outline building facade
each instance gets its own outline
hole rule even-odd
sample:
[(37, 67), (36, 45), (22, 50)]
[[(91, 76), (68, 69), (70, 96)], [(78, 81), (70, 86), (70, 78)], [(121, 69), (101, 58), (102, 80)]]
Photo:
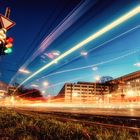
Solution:
[(3, 83), (1, 80), (0, 82), (0, 90), (3, 91), (7, 91), (8, 85), (9, 84)]
[(131, 73), (118, 78), (111, 81), (109, 82), (112, 83), (116, 83), (118, 87), (117, 88), (115, 91), (115, 93), (116, 93), (124, 98), (124, 100), (133, 101), (140, 101), (140, 71), (136, 71), (136, 72)]
[(65, 83), (63, 87), (57, 96), (57, 98), (63, 98), (65, 102), (66, 101), (69, 102), (74, 101), (79, 102), (77, 101), (84, 102), (97, 102), (102, 101), (115, 103), (113, 102), (133, 102), (140, 101), (140, 71), (136, 71), (136, 72), (131, 73), (107, 82), (103, 83), (82, 82), (74, 83)]
[(8, 85), (0, 81), (0, 98), (2, 98), (6, 96), (7, 92)]
[(64, 98), (64, 100), (68, 102), (70, 101), (74, 101), (78, 102), (78, 101), (82, 102), (91, 101), (96, 101), (97, 96), (96, 95), (98, 95), (98, 97), (102, 99), (103, 98), (105, 94), (109, 94), (109, 86), (105, 84), (98, 83), (86, 82), (79, 82), (77, 83), (66, 83), (63, 87), (59, 93), (57, 97)]

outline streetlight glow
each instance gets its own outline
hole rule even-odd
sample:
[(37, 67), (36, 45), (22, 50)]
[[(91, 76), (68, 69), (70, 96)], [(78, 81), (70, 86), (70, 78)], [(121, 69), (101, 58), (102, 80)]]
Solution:
[(43, 83), (44, 86), (48, 86), (50, 84), (46, 81), (44, 82)]
[(96, 81), (100, 81), (100, 76), (96, 76), (95, 79)]

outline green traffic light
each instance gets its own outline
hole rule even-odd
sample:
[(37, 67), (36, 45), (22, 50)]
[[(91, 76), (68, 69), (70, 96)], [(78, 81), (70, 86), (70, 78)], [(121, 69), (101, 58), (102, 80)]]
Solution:
[(11, 53), (12, 53), (12, 49), (11, 48), (7, 48), (7, 49), (3, 51), (8, 54)]

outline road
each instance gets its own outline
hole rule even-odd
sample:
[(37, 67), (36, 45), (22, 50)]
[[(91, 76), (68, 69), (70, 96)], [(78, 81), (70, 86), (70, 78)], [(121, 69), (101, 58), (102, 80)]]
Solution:
[[(127, 116), (119, 115), (123, 112), (127, 113), (130, 111), (128, 110), (122, 110), (122, 109), (118, 111), (105, 109), (106, 110), (100, 109), (94, 109), (69, 108), (66, 109), (62, 108), (45, 108), (41, 107), (37, 108), (29, 107), (31, 108), (22, 107), (18, 108), (14, 108), (16, 112), (22, 115), (33, 117), (39, 116), (46, 119), (47, 117), (48, 119), (48, 115), (51, 116), (51, 117), (63, 122), (70, 122), (81, 123), (82, 125), (93, 126), (99, 126), (107, 128), (128, 129), (131, 131), (140, 131), (140, 116), (135, 117), (133, 116)], [(139, 112), (138, 110), (134, 110), (137, 112), (137, 111)]]
[(23, 101), (19, 101), (9, 100), (6, 102), (0, 102), (0, 104), (1, 106), (17, 108), (21, 110), (42, 111), (40, 112), (60, 112), (77, 113), (82, 114), (99, 115), (117, 116), (125, 116), (136, 117), (140, 117), (140, 104), (138, 103), (124, 103), (104, 104), (106, 103), (102, 104), (95, 103), (97, 104), (90, 103), (86, 104), (82, 103), (74, 103), (56, 102), (41, 102), (29, 101), (31, 102)]
[(21, 106), (23, 107), (14, 107), (17, 108), (24, 110), (38, 111), (45, 112), (58, 112), (75, 113), (82, 114), (99, 115), (116, 116), (121, 116), (136, 117), (140, 117), (140, 109), (138, 108), (125, 108), (127, 109), (121, 108), (96, 108), (80, 107), (81, 108), (77, 107), (55, 107), (35, 106), (37, 107), (31, 106), (23, 106), (25, 107)]

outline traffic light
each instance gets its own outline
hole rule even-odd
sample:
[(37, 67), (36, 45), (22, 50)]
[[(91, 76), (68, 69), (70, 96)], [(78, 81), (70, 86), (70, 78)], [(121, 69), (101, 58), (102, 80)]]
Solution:
[(6, 36), (6, 31), (3, 27), (1, 30), (0, 28), (0, 55), (4, 55), (12, 53), (13, 42), (13, 38), (9, 37)]
[(4, 52), (6, 54), (12, 53), (12, 49), (13, 45), (12, 42), (13, 44), (13, 38), (9, 37), (7, 37), (5, 41)]
[(0, 15), (0, 55), (4, 55), (9, 54), (12, 52), (13, 40), (13, 38), (9, 37), (8, 38), (6, 34), (7, 30), (8, 30), (15, 25), (15, 22), (14, 22), (9, 19), (10, 13), (11, 11), (9, 7), (6, 8), (5, 16), (1, 14)]
[(13, 40), (10, 36), (10, 38), (7, 38), (4, 42), (0, 40), (0, 55), (4, 55), (12, 53), (12, 49), (13, 45), (12, 42), (13, 44)]

